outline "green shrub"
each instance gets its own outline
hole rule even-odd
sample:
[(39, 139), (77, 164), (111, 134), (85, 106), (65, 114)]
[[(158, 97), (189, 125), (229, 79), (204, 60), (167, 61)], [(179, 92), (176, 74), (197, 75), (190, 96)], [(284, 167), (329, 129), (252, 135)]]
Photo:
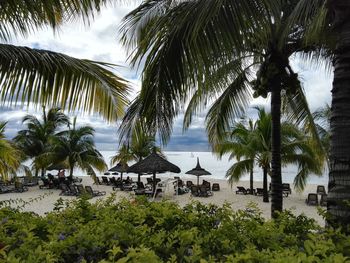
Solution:
[(349, 262), (350, 248), (350, 238), (340, 232), (319, 227), (314, 221), (302, 215), (296, 217), (287, 211), (282, 213), (276, 221), (266, 221), (255, 207), (234, 213), (228, 204), (221, 207), (194, 202), (182, 208), (170, 201), (150, 202), (142, 198), (131, 201), (125, 200), (117, 203), (113, 195), (106, 200), (91, 204), (85, 199), (78, 199), (67, 204), (60, 199), (56, 204), (56, 209), (43, 218), (35, 214), (8, 208), (0, 208), (0, 261), (11, 262)]

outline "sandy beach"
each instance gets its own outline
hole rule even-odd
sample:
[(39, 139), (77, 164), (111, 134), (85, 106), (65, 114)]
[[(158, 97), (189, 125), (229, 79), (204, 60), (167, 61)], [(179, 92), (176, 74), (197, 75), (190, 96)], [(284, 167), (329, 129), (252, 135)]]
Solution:
[[(235, 193), (237, 185), (246, 187), (250, 186), (248, 181), (241, 181), (235, 184), (231, 187), (225, 180), (203, 178), (212, 183), (214, 182), (220, 184), (220, 191), (214, 192), (213, 196), (207, 197), (192, 197), (190, 193), (176, 196), (174, 195), (167, 194), (163, 197), (177, 203), (182, 207), (193, 200), (196, 200), (206, 204), (210, 203), (220, 205), (224, 204), (226, 202), (230, 204), (233, 210), (244, 209), (251, 203), (255, 203), (262, 213), (265, 218), (270, 218), (271, 203), (264, 203), (262, 200), (262, 196), (244, 195), (238, 194)], [(76, 199), (76, 197), (66, 196), (59, 196), (60, 190), (52, 189), (41, 189), (37, 186), (33, 187), (29, 187), (29, 191), (22, 193), (9, 193), (0, 195), (0, 201), (11, 199), (21, 199), (25, 201), (29, 201), (39, 197), (45, 195), (42, 199), (31, 202), (24, 207), (22, 211), (31, 211), (41, 215), (46, 215), (44, 214), (53, 210), (55, 202), (61, 197), (66, 200), (71, 200)], [(315, 206), (308, 206), (304, 203), (308, 193), (316, 193), (316, 185), (307, 185), (305, 189), (301, 194), (292, 189), (292, 194), (287, 197), (283, 198), (284, 209), (290, 209), (295, 215), (304, 214), (309, 217), (315, 219), (320, 225), (324, 226), (324, 219), (319, 215)], [(133, 198), (134, 196), (133, 192), (127, 192), (118, 190), (114, 191), (112, 190), (112, 186), (100, 185), (94, 185), (91, 178), (87, 177), (83, 177), (82, 185), (91, 185), (94, 189), (107, 192), (106, 196), (101, 198), (108, 196), (113, 192), (115, 192), (118, 199), (125, 198)], [(262, 187), (262, 182), (255, 182), (253, 187)], [(95, 202), (98, 198), (93, 198), (90, 202)], [(184, 181), (191, 179), (189, 178), (183, 178)], [(196, 182), (195, 177), (191, 181)], [(162, 196), (156, 199), (161, 200)], [(135, 182), (137, 178), (133, 178)], [(15, 203), (13, 206), (16, 207)]]

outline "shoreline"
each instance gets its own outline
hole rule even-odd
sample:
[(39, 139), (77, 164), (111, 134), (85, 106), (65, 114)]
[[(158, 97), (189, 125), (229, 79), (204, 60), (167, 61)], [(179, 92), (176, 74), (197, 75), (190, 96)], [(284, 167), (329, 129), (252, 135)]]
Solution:
[[(220, 183), (220, 191), (214, 192), (213, 196), (207, 197), (192, 197), (189, 193), (181, 195), (171, 195), (165, 192), (164, 197), (176, 203), (182, 207), (194, 200), (206, 204), (214, 204), (221, 206), (227, 202), (233, 210), (246, 209), (250, 204), (254, 203), (261, 211), (263, 217), (267, 219), (271, 218), (270, 212), (271, 206), (271, 202), (265, 204), (262, 200), (262, 196), (235, 194), (237, 186), (249, 187), (249, 181), (240, 181), (230, 186), (226, 180), (201, 177), (200, 182), (204, 179), (212, 183)], [(60, 190), (56, 189), (41, 189), (37, 186), (32, 187), (28, 187), (29, 191), (22, 193), (12, 193), (0, 194), (0, 201), (12, 199), (21, 199), (25, 201), (29, 201), (44, 195), (47, 195), (40, 200), (34, 201), (26, 205), (22, 210), (33, 212), (43, 216), (48, 212), (52, 211), (57, 200), (61, 198), (64, 200), (73, 200), (77, 198), (73, 196), (59, 196)], [(292, 194), (283, 198), (283, 208), (289, 210), (296, 215), (304, 214), (309, 217), (314, 219), (323, 227), (325, 223), (323, 218), (318, 214), (317, 207), (313, 206), (308, 206), (304, 203), (308, 193), (315, 193), (317, 185), (312, 184), (308, 184), (303, 192), (299, 193), (292, 188)], [(95, 202), (99, 199), (108, 197), (112, 192), (116, 193), (117, 200), (124, 198), (132, 199), (134, 196), (133, 192), (117, 191), (112, 191), (112, 186), (102, 185), (94, 185), (92, 179), (85, 175), (82, 179), (82, 185), (91, 185), (93, 189), (101, 191), (106, 191), (105, 197), (92, 198), (90, 202)], [(254, 181), (254, 188), (262, 187), (262, 182)], [(188, 178), (185, 177), (181, 179), (186, 183)], [(196, 183), (196, 178), (192, 177), (192, 182)], [(145, 182), (145, 176), (140, 178)], [(161, 200), (160, 197), (155, 200)], [(164, 177), (159, 177), (163, 179)], [(16, 205), (11, 206), (16, 207)]]

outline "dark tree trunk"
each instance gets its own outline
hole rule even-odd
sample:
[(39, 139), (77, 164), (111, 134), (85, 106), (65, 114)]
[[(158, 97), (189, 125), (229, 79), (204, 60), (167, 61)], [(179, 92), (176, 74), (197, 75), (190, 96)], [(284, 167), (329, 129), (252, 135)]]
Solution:
[(72, 166), (71, 165), (70, 170), (69, 178), (72, 182), (73, 178), (73, 174), (74, 166)]
[(332, 93), (332, 101), (330, 127), (331, 133), (330, 158), (329, 181), (328, 188), (329, 192), (327, 200), (327, 209), (331, 216), (327, 223), (335, 227), (339, 225), (343, 227), (345, 231), (350, 232), (349, 226), (350, 222), (350, 206), (344, 203), (350, 201), (350, 108), (350, 19), (350, 2), (347, 0), (329, 0), (328, 3), (329, 10), (333, 16), (333, 26), (338, 37), (334, 60), (334, 77)]
[(272, 119), (271, 150), (272, 154), (271, 165), (271, 190), (272, 194), (271, 203), (271, 217), (276, 219), (277, 215), (276, 212), (281, 212), (283, 208), (282, 189), (281, 166), (281, 126), (280, 122), (281, 114), (281, 91), (278, 84), (273, 86), (271, 93), (271, 115)]
[(254, 183), (253, 178), (254, 180), (253, 167), (250, 171), (250, 193), (253, 194), (254, 190)]
[(153, 190), (152, 188), (153, 192), (154, 194), (156, 190), (156, 173), (153, 173)]
[(138, 181), (140, 184), (141, 180), (141, 174), (139, 172), (138, 177)]
[(267, 168), (263, 168), (263, 202), (269, 202), (269, 199), (267, 185), (268, 185), (267, 180), (268, 173)]

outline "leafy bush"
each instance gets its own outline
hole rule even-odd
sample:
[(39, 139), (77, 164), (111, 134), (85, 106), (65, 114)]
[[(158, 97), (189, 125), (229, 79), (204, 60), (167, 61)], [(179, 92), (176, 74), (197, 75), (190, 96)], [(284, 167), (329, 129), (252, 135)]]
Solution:
[(194, 202), (183, 208), (172, 202), (150, 202), (141, 198), (130, 201), (126, 200), (116, 203), (114, 195), (104, 200), (91, 205), (86, 199), (78, 199), (72, 202), (66, 203), (61, 200), (57, 202), (55, 211), (43, 217), (30, 213), (4, 207), (0, 211), (0, 261), (15, 262), (170, 262), (349, 262), (350, 248), (350, 238), (340, 232), (321, 228), (314, 221), (302, 215), (295, 216), (288, 212), (282, 213), (277, 221), (265, 221), (255, 207), (242, 211), (234, 212), (228, 204), (221, 207)]

